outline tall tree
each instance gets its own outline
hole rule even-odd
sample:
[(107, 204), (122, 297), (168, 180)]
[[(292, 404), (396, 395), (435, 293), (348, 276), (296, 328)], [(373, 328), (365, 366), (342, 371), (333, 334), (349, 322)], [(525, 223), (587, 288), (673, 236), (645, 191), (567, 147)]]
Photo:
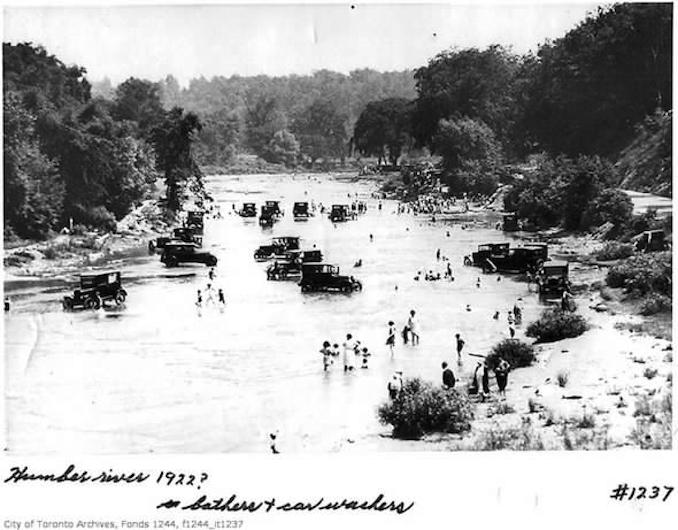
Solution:
[(113, 116), (119, 120), (127, 120), (138, 124), (139, 132), (142, 136), (146, 135), (155, 125), (158, 119), (163, 116), (164, 111), (161, 102), (158, 84), (131, 77), (116, 88), (113, 109)]
[(185, 113), (182, 108), (176, 107), (169, 111), (152, 131), (153, 144), (156, 152), (157, 169), (163, 172), (167, 191), (168, 208), (173, 211), (180, 210), (186, 187), (196, 182), (201, 188), (202, 174), (193, 154), (192, 145), (194, 141), (194, 134), (200, 131), (202, 127), (198, 116), (192, 112)]
[(301, 152), (309, 161), (312, 166), (319, 159), (327, 160), (334, 158), (339, 158), (343, 161), (346, 155), (346, 149), (348, 138), (346, 131), (346, 116), (339, 112), (334, 103), (325, 99), (319, 99), (314, 102), (297, 117), (293, 124), (292, 130), (301, 144)]
[(403, 147), (409, 140), (410, 122), (410, 102), (403, 98), (389, 98), (368, 103), (358, 119), (354, 131), (354, 143), (356, 147), (364, 156), (377, 156), (379, 161), (388, 159), (392, 165), (396, 165), (402, 153)]

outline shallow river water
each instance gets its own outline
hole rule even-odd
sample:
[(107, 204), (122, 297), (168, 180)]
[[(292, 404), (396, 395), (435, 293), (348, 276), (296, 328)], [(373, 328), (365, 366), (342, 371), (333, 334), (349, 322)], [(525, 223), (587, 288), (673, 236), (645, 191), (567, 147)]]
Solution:
[[(501, 233), (489, 228), (461, 229), (460, 223), (431, 223), (428, 216), (396, 215), (394, 201), (383, 201), (382, 212), (371, 197), (375, 185), (367, 181), (351, 182), (322, 175), (273, 176), (209, 177), (208, 184), (225, 216), (205, 221), (205, 246), (219, 257), (215, 286), (225, 289), (227, 305), (224, 311), (208, 307), (199, 316), (194, 305), (195, 291), (207, 284), (207, 268), (198, 265), (166, 270), (155, 257), (139, 258), (112, 265), (121, 268), (129, 296), (124, 308), (101, 313), (61, 311), (60, 298), (72, 285), (36, 286), (16, 292), (13, 312), (5, 316), (6, 412), (9, 451), (17, 453), (268, 452), (268, 433), (278, 430), (280, 451), (332, 451), (369, 438), (378, 449), (380, 436), (389, 430), (377, 422), (376, 408), (387, 397), (386, 384), (394, 370), (402, 370), (405, 377), (416, 375), (439, 382), (441, 360), (454, 360), (454, 333), (462, 333), (468, 352), (483, 353), (509, 333), (505, 314), (521, 296), (525, 322), (534, 318), (540, 309), (535, 295), (509, 276), (481, 275), (477, 269), (462, 267), (462, 258), (481, 243), (506, 239)], [(364, 291), (350, 294), (302, 293), (296, 283), (266, 281), (265, 264), (253, 261), (253, 249), (275, 235), (299, 235), (304, 249), (315, 243), (329, 261), (362, 280)], [(306, 222), (294, 222), (290, 214), (294, 200), (348, 203), (347, 193), (356, 194), (370, 205), (367, 213), (355, 221), (334, 225), (324, 216), (317, 215)], [(319, 350), (324, 340), (341, 343), (349, 331), (372, 351), (369, 369), (344, 375), (339, 357), (330, 371), (324, 374)], [(268, 198), (280, 200), (287, 215), (269, 231), (232, 213), (232, 203), (257, 202), (257, 207)], [(411, 309), (416, 309), (421, 329), (421, 345), (405, 347), (399, 339), (393, 359), (385, 346), (389, 319), (401, 330)], [(437, 247), (451, 260), (456, 281), (414, 282), (416, 270), (444, 270), (444, 263), (436, 260)], [(470, 371), (476, 362), (466, 355), (461, 373)], [(499, 320), (491, 319), (495, 309), (502, 312)], [(363, 268), (352, 268), (359, 257)]]

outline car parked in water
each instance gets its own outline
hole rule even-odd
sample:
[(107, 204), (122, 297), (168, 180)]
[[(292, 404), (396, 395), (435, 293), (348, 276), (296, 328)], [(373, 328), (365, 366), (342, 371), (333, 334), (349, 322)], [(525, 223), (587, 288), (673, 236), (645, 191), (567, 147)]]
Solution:
[(273, 258), (276, 256), (282, 256), (286, 251), (299, 249), (299, 244), (300, 238), (295, 236), (282, 236), (273, 238), (269, 244), (262, 245), (255, 250), (254, 255), (255, 260), (260, 261), (265, 261)]
[(120, 271), (106, 271), (80, 275), (79, 280), (79, 289), (75, 289), (72, 296), (64, 296), (62, 300), (62, 305), (64, 310), (85, 309), (98, 309), (104, 305), (108, 301), (112, 301), (119, 305), (125, 302), (127, 293), (122, 284)]
[(166, 244), (161, 255), (160, 260), (167, 267), (174, 267), (184, 263), (200, 263), (212, 267), (217, 265), (218, 260), (211, 252), (199, 250), (195, 243), (177, 242), (172, 241)]
[(329, 291), (335, 291), (347, 293), (362, 290), (362, 283), (352, 276), (341, 275), (340, 270), (338, 266), (326, 263), (306, 263), (302, 265), (302, 276), (299, 285), (302, 292)]

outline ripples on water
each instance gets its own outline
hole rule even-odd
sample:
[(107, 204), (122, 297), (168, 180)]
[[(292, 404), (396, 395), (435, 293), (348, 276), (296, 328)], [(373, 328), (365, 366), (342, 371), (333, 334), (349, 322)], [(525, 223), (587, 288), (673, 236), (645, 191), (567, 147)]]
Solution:
[[(169, 273), (155, 257), (134, 260), (123, 267), (123, 277), (130, 278), (128, 303), (122, 311), (63, 313), (60, 307), (61, 290), (25, 288), (14, 312), (5, 318), (8, 379), (8, 441), (10, 452), (76, 452), (83, 453), (268, 451), (268, 433), (278, 429), (281, 451), (333, 451), (347, 441), (386, 432), (376, 421), (376, 407), (386, 396), (386, 381), (395, 369), (439, 381), (441, 360), (454, 360), (453, 333), (462, 333), (469, 351), (483, 353), (507, 335), (506, 312), (522, 296), (525, 322), (538, 314), (537, 298), (509, 277), (497, 278), (462, 266), (462, 257), (483, 242), (505, 239), (494, 229), (461, 230), (459, 225), (428, 222), (428, 217), (397, 216), (395, 202), (385, 200), (381, 213), (371, 195), (373, 183), (304, 176), (210, 177), (209, 184), (225, 218), (207, 221), (204, 245), (220, 258), (215, 286), (224, 288), (228, 305), (223, 313), (207, 307), (199, 317), (194, 306), (195, 292), (207, 284), (207, 268), (191, 265)], [(316, 243), (328, 260), (363, 281), (363, 292), (351, 294), (301, 293), (295, 282), (268, 282), (264, 272), (267, 263), (256, 263), (251, 256), (257, 246), (276, 235), (300, 235), (303, 247)], [(369, 212), (356, 221), (333, 226), (325, 216), (295, 223), (291, 217), (293, 201), (312, 200), (326, 204), (349, 202), (347, 193), (356, 193), (369, 203)], [(340, 343), (349, 331), (371, 350), (370, 369), (344, 376), (339, 358), (329, 373), (323, 373), (320, 349), (323, 340)], [(229, 213), (245, 201), (261, 203), (267, 199), (279, 200), (287, 215), (271, 230), (264, 231), (255, 223)], [(384, 344), (390, 319), (401, 329), (411, 308), (417, 311), (422, 335), (420, 347), (410, 348), (399, 343), (393, 360)], [(434, 259), (437, 247), (451, 260), (456, 281), (414, 282), (416, 270), (444, 270), (445, 264)], [(358, 258), (364, 260), (361, 269), (351, 267)], [(501, 310), (500, 321), (491, 319), (495, 310)], [(468, 358), (464, 370), (475, 366)]]

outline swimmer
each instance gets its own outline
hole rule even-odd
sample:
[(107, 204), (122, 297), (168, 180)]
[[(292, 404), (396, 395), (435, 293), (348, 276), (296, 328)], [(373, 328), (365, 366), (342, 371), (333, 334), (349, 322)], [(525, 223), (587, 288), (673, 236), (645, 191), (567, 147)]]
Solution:
[(493, 319), (497, 320), (499, 319), (499, 315), (500, 315), (499, 311), (495, 311), (494, 316), (493, 314)]
[(466, 311), (468, 312), (472, 311), (471, 310), (470, 304), (467, 304), (466, 307)]

